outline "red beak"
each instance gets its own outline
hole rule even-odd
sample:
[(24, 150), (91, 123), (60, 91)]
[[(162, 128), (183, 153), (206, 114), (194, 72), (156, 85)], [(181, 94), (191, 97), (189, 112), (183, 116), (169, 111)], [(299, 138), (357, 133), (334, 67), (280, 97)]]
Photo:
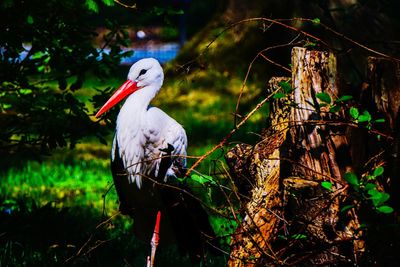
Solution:
[(125, 81), (121, 86), (100, 109), (95, 116), (96, 118), (100, 117), (100, 116), (111, 108), (127, 96), (133, 93), (139, 89), (136, 82), (129, 80)]

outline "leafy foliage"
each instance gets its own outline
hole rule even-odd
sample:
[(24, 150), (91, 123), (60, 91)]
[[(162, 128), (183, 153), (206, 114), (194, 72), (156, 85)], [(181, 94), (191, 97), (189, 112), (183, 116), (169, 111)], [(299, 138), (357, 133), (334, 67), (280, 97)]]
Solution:
[[(351, 195), (358, 201), (365, 202), (370, 201), (375, 210), (379, 213), (392, 213), (394, 209), (385, 204), (389, 199), (390, 195), (382, 190), (383, 189), (378, 189), (376, 184), (375, 184), (377, 177), (383, 175), (384, 167), (379, 166), (373, 170), (372, 174), (367, 175), (363, 178), (359, 179), (356, 174), (349, 172), (345, 173), (344, 178), (355, 191), (357, 194)], [(342, 207), (342, 211), (345, 211), (353, 207), (353, 205)]]
[(329, 104), (333, 101), (332, 100), (329, 94), (328, 94), (324, 92), (320, 92), (322, 93), (317, 93), (316, 96), (318, 99), (327, 104)]
[(105, 130), (89, 118), (87, 106), (76, 97), (76, 92), (81, 88), (84, 81), (89, 72), (105, 79), (116, 71), (121, 58), (127, 55), (120, 47), (128, 44), (127, 33), (120, 27), (108, 21), (107, 25), (109, 29), (100, 47), (96, 47), (92, 40), (97, 35), (95, 31), (96, 25), (90, 17), (103, 3), (107, 6), (112, 5), (112, 1), (89, 0), (85, 1), (42, 1), (36, 0), (28, 1), (14, 0), (0, 3), (0, 14), (1, 18), (0, 29), (2, 36), (0, 40), (0, 121), (2, 128), (0, 136), (0, 152), (3, 156), (15, 153), (28, 155), (46, 152), (57, 147), (62, 147), (68, 145), (73, 146), (84, 136), (101, 136), (105, 134)]
[(360, 124), (364, 123), (366, 128), (371, 131), (373, 124), (377, 123), (381, 123), (385, 122), (385, 118), (381, 118), (373, 120), (371, 114), (366, 110), (365, 110), (360, 114), (359, 110), (355, 107), (351, 107), (349, 111), (350, 116), (351, 116), (356, 123)]
[(332, 183), (328, 181), (323, 181), (322, 183), (321, 181), (321, 186), (326, 189), (330, 191), (332, 191), (332, 187), (333, 187)]

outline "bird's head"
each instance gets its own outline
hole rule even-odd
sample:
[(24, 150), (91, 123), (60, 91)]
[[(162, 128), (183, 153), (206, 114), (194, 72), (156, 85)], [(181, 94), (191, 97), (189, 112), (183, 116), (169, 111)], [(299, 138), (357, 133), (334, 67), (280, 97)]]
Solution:
[(157, 60), (153, 58), (146, 58), (138, 61), (134, 64), (131, 67), (128, 74), (128, 79), (120, 87), (110, 98), (102, 107), (97, 113), (94, 117), (99, 117), (123, 99), (130, 95), (138, 90), (151, 90), (155, 91), (154, 94), (158, 92), (158, 91), (162, 85), (164, 76), (163, 71), (161, 66)]

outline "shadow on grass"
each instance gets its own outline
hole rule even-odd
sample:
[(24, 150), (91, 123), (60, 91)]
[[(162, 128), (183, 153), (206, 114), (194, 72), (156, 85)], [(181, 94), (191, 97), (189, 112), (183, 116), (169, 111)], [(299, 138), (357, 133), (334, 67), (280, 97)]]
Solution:
[[(96, 228), (101, 223), (106, 220), (99, 213), (84, 207), (58, 208), (54, 202), (39, 208), (35, 206), (34, 202), (28, 203), (27, 199), (20, 199), (13, 207), (3, 208), (0, 217), (0, 260), (1, 266), (59, 266), (63, 265), (70, 266), (145, 266), (145, 261), (148, 254), (149, 246), (135, 239), (131, 230), (131, 221), (126, 217), (118, 216)], [(173, 247), (160, 247), (157, 252), (156, 266), (193, 266), (187, 256), (183, 256)], [(221, 266), (225, 265), (225, 259), (209, 259), (207, 266)]]

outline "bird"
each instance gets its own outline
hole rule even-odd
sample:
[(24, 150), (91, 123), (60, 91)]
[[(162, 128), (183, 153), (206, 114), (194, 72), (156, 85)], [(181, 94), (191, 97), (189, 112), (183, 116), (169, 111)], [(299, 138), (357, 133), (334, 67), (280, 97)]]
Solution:
[(133, 230), (136, 237), (145, 242), (149, 242), (152, 238), (154, 225), (158, 212), (161, 212), (160, 243), (177, 243), (180, 248), (191, 255), (192, 259), (200, 259), (204, 254), (204, 243), (215, 235), (208, 220), (208, 215), (199, 201), (190, 194), (190, 187), (177, 188), (176, 184), (177, 178), (185, 174), (188, 139), (183, 126), (160, 109), (149, 104), (156, 95), (162, 86), (164, 78), (163, 70), (159, 62), (153, 58), (146, 58), (138, 61), (131, 66), (126, 80), (100, 109), (94, 117), (98, 118), (122, 100), (126, 98), (125, 102), (119, 112), (116, 122), (116, 127), (111, 150), (111, 170), (114, 183), (120, 202), (119, 208), (120, 212), (133, 218)]

